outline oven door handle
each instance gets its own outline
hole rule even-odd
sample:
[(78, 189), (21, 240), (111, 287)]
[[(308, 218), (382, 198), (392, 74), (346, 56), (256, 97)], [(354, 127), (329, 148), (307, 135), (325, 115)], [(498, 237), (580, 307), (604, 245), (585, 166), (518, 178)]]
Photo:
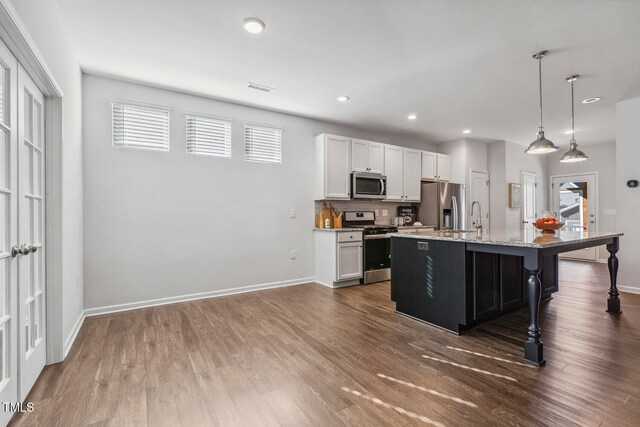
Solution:
[(377, 235), (370, 235), (364, 236), (365, 241), (366, 240), (379, 239), (388, 239), (391, 237), (386, 234), (379, 234)]

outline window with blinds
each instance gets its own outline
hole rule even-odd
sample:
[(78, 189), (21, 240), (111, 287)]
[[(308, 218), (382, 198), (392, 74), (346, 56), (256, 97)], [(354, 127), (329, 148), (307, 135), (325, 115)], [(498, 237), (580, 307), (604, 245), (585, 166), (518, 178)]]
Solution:
[(245, 160), (249, 161), (271, 163), (282, 163), (282, 128), (264, 125), (245, 123), (244, 130)]
[(201, 155), (231, 158), (231, 120), (189, 113), (185, 113), (186, 118), (187, 154)]
[(169, 151), (170, 143), (170, 110), (165, 108), (113, 102), (112, 105), (112, 126), (113, 146), (123, 148), (131, 148), (160, 151)]

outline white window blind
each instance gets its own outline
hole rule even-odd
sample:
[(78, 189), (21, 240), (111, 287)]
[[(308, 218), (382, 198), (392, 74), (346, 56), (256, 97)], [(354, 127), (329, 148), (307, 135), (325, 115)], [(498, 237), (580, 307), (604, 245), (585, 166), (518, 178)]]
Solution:
[(161, 151), (169, 151), (170, 143), (170, 110), (159, 107), (144, 106), (114, 102), (112, 104), (112, 125), (113, 145), (116, 147), (122, 147)]
[(224, 119), (185, 113), (186, 119), (187, 145), (187, 153), (191, 154), (224, 157), (231, 158), (231, 127), (232, 121)]
[(264, 125), (245, 123), (244, 128), (245, 156), (245, 160), (250, 161), (272, 163), (282, 163), (282, 128)]

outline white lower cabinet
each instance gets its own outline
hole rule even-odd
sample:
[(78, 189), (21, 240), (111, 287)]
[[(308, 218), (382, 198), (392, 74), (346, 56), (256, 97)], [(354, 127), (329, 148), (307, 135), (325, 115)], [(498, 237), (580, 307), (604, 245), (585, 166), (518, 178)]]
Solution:
[(363, 275), (363, 240), (362, 231), (314, 230), (314, 239), (315, 281), (330, 287), (338, 287), (358, 284)]
[(358, 279), (362, 277), (363, 273), (363, 253), (362, 242), (354, 242), (350, 243), (338, 243), (337, 248), (337, 281), (356, 278)]

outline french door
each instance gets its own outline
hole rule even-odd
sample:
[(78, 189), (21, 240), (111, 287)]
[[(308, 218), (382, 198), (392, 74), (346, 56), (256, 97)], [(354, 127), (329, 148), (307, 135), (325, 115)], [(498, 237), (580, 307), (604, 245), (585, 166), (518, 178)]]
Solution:
[[(470, 188), (469, 207), (473, 201), (477, 201), (481, 204), (483, 228), (488, 229), (489, 227), (489, 209), (490, 205), (489, 188), (489, 175), (488, 171), (471, 169)], [(475, 211), (471, 215), (471, 211), (467, 212), (469, 216), (468, 224), (472, 224), (475, 226), (477, 215)]]
[[(0, 402), (23, 402), (46, 362), (44, 214), (44, 97), (37, 87), (4, 44), (0, 42), (0, 168), (0, 274)], [(0, 409), (0, 424), (7, 423), (12, 413)]]
[(521, 172), (522, 192), (522, 216), (523, 228), (526, 230), (533, 230), (533, 224), (536, 220), (537, 216), (536, 204), (537, 194), (537, 178), (536, 174), (527, 172)]
[[(18, 191), (17, 162), (17, 90), (17, 61), (4, 44), (0, 41), (0, 360), (0, 402), (16, 402), (18, 398), (18, 344), (17, 331), (18, 309), (18, 260), (12, 254), (12, 248), (17, 240)], [(13, 414), (0, 409), (0, 425), (6, 425)]]
[(43, 244), (44, 240), (44, 98), (42, 94), (23, 68), (18, 63), (18, 193), (19, 197), (18, 210), (18, 241), (21, 246), (18, 261), (19, 305), (19, 351), (21, 358), (19, 362), (20, 378), (20, 400), (25, 398), (46, 363), (45, 294), (44, 277), (45, 257)]
[[(597, 205), (598, 201), (596, 179), (596, 174), (582, 174), (578, 175), (552, 176), (551, 180), (553, 204), (553, 209), (565, 224), (564, 229), (575, 231), (597, 231)], [(597, 248), (593, 247), (565, 253), (560, 255), (561, 257), (591, 261), (597, 261)]]

